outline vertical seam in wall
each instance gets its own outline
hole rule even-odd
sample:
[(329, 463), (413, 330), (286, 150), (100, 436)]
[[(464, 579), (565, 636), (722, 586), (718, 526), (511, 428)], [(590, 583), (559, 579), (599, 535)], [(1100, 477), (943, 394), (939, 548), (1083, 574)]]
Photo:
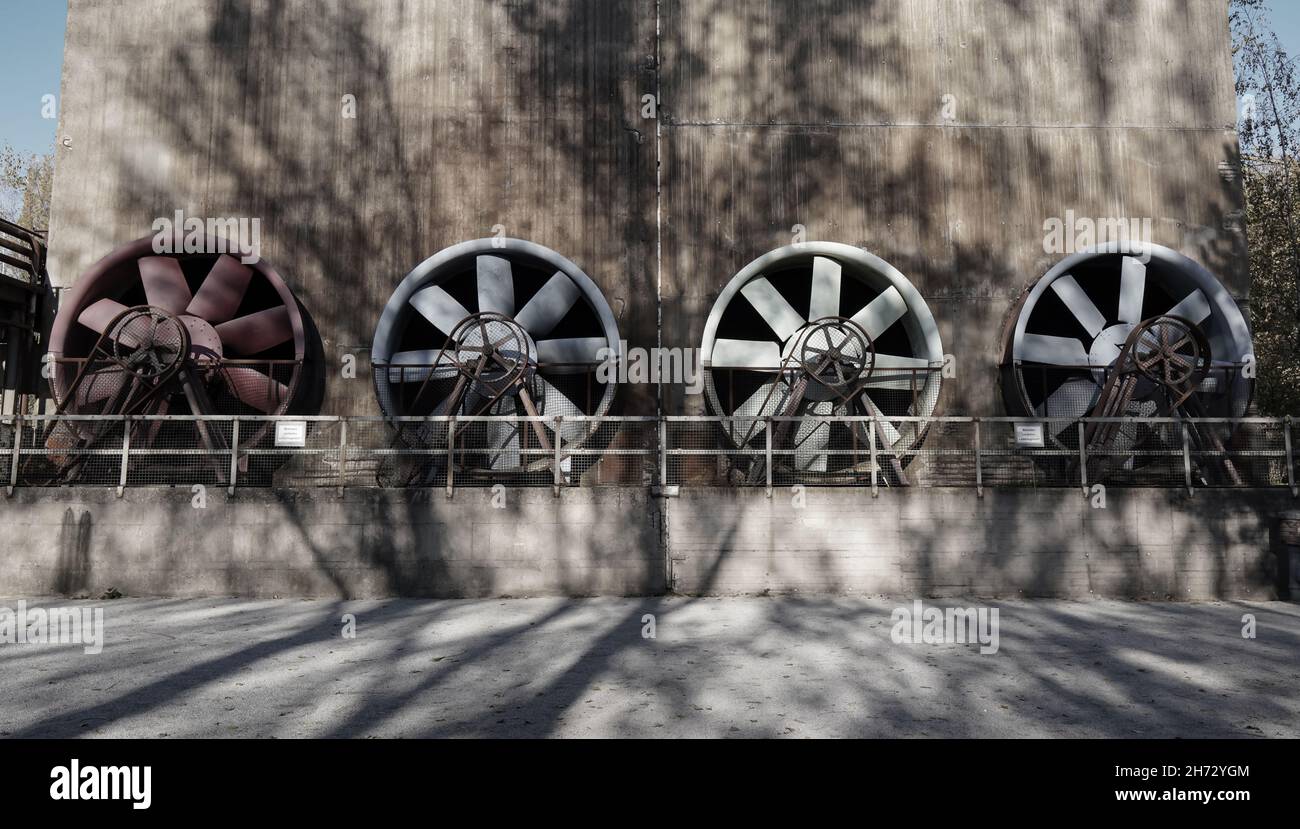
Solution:
[[(656, 253), (655, 257), (656, 273), (656, 354), (662, 354), (663, 337), (662, 330), (663, 317), (662, 298), (662, 182), (661, 163), (660, 94), (661, 34), (660, 0), (655, 1), (655, 49), (654, 86), (656, 184)], [(656, 389), (656, 416), (663, 416), (663, 378), (661, 372)]]

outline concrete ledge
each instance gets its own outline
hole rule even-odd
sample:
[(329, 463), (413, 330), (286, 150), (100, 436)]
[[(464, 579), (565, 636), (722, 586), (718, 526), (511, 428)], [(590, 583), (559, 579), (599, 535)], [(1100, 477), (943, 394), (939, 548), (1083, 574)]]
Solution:
[(110, 588), (137, 596), (339, 597), (343, 598), (583, 595), (812, 593), (825, 594), (1174, 599), (1269, 599), (1278, 596), (1276, 517), (1294, 504), (1284, 490), (1200, 492), (1191, 500), (1179, 491), (1112, 489), (1105, 509), (1095, 509), (1075, 490), (997, 490), (978, 498), (971, 490), (889, 490), (874, 500), (867, 489), (805, 489), (801, 497), (779, 488), (769, 500), (761, 490), (683, 488), (677, 497), (664, 499), (638, 488), (565, 489), (557, 499), (549, 490), (459, 490), (450, 501), (441, 491), (355, 490), (246, 490), (229, 497), (221, 490), (208, 490), (206, 508), (195, 509), (188, 489), (136, 489), (119, 499), (110, 489), (21, 490), (0, 505), (10, 544), (0, 560), (0, 593), (31, 595), (96, 595)]

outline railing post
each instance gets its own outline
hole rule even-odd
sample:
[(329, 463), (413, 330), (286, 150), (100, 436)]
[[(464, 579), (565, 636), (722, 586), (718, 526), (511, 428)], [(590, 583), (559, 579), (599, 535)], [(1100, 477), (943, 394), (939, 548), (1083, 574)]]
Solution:
[(348, 421), (346, 417), (339, 417), (340, 430), (339, 445), (339, 460), (337, 485), (339, 497), (343, 497), (347, 478), (348, 450), (348, 437), (347, 433)]
[(1187, 424), (1180, 421), (1182, 436), (1185, 483), (1189, 496), (1194, 494), (1192, 478), (1189, 432)]
[(1084, 497), (1088, 497), (1089, 493), (1089, 485), (1087, 473), (1087, 460), (1086, 427), (1084, 420), (1081, 419), (1078, 423), (1079, 460), (1080, 464), (1080, 477), (1081, 485)]
[(771, 498), (773, 494), (773, 487), (772, 464), (773, 460), (772, 433), (772, 420), (770, 416), (766, 418), (765, 439), (765, 489), (767, 498)]
[(7, 488), (7, 495), (12, 496), (16, 487), (18, 479), (20, 456), (22, 444), (23, 417), (17, 414), (14, 421), (14, 437), (9, 482)]
[(553, 495), (558, 498), (562, 484), (561, 457), (561, 449), (562, 445), (561, 432), (561, 428), (563, 420), (563, 416), (556, 416), (554, 422), (554, 428), (555, 432), (554, 441), (553, 466)]
[(232, 421), (232, 427), (230, 457), (228, 495), (234, 496), (237, 482), (238, 453), (239, 445), (240, 419), (236, 416)]
[(131, 415), (125, 415), (123, 421), (124, 430), (123, 441), (121, 451), (121, 460), (119, 482), (117, 489), (117, 497), (122, 498), (127, 482), (130, 445), (131, 423)]
[(659, 427), (658, 431), (659, 443), (659, 483), (661, 487), (667, 487), (669, 484), (668, 471), (668, 438), (667, 421), (666, 417), (661, 416), (658, 423)]
[(1293, 498), (1300, 497), (1300, 490), (1297, 486), (1295, 478), (1295, 463), (1293, 454), (1291, 430), (1292, 417), (1288, 414), (1284, 419), (1284, 438), (1286, 454), (1287, 477), (1288, 485), (1291, 490)]
[(982, 465), (981, 440), (981, 419), (977, 417), (973, 421), (973, 432), (975, 459), (975, 472), (977, 497), (983, 498)]
[(876, 499), (879, 495), (878, 484), (878, 460), (877, 437), (877, 418), (873, 412), (869, 425), (869, 437), (871, 488), (872, 497)]
[(453, 498), (454, 488), (454, 449), (456, 421), (453, 416), (448, 422), (446, 471), (445, 492), (448, 499)]

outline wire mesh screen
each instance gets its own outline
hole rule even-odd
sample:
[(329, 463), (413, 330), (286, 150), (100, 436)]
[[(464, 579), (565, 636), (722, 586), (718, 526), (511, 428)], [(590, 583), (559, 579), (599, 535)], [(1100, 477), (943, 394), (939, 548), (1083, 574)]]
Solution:
[(1077, 420), (1048, 419), (1043, 421), (1019, 422), (1000, 420), (981, 421), (978, 425), (979, 436), (981, 481), (984, 486), (1034, 488), (1079, 486), (1083, 483), (1080, 471), (1079, 433)]

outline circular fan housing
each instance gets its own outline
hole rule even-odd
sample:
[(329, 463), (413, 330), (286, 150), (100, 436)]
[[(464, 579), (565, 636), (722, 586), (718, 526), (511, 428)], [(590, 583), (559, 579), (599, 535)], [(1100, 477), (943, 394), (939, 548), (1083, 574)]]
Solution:
[[(1242, 369), (1252, 352), (1250, 332), (1242, 313), (1225, 287), (1204, 267), (1174, 251), (1157, 245), (1116, 243), (1093, 248), (1065, 259), (1043, 276), (1022, 299), (1007, 341), (1003, 375), (1003, 399), (1011, 415), (1060, 419), (1053, 427), (1063, 443), (1070, 422), (1091, 414), (1127, 343), (1139, 326), (1167, 317), (1194, 325), (1208, 346), (1210, 361), (1182, 409), (1195, 416), (1240, 417), (1247, 412), (1254, 383)], [(1147, 382), (1129, 404), (1124, 416), (1152, 416), (1165, 405), (1161, 396), (1170, 384)]]
[[(385, 416), (599, 416), (608, 413), (615, 394), (614, 375), (597, 371), (602, 364), (615, 368), (620, 340), (615, 318), (598, 286), (577, 265), (550, 249), (524, 240), (491, 238), (465, 242), (443, 250), (417, 266), (400, 283), (384, 309), (373, 336), (372, 359), (377, 399)], [(508, 471), (548, 462), (533, 455), (543, 441), (533, 430), (505, 421), (481, 427), (468, 443), (485, 450), (478, 459), (485, 470)], [(597, 430), (594, 422), (564, 422), (559, 433), (563, 444), (574, 448)], [(440, 433), (405, 432), (411, 440), (437, 439)], [(554, 439), (554, 426), (546, 423), (545, 443)]]
[[(265, 260), (245, 265), (229, 254), (155, 254), (151, 236), (117, 248), (86, 271), (63, 299), (52, 328), (49, 349), (55, 367), (51, 380), (52, 394), (63, 411), (76, 414), (113, 414), (133, 396), (132, 387), (142, 376), (129, 370), (132, 359), (139, 359), (140, 339), (134, 331), (152, 319), (160, 326), (183, 326), (187, 353), (181, 358), (199, 384), (202, 394), (186, 394), (171, 384), (130, 414), (282, 414), (288, 409), (299, 382), (306, 349), (303, 320), (295, 298), (279, 274)], [(208, 238), (204, 250), (234, 250), (221, 239)], [(203, 399), (205, 411), (194, 411), (193, 399)]]
[[(735, 275), (722, 291), (707, 320), (701, 347), (706, 399), (717, 415), (739, 418), (810, 415), (874, 415), (880, 417), (927, 417), (933, 414), (939, 397), (944, 354), (937, 326), (919, 291), (894, 267), (857, 247), (829, 242), (808, 242), (781, 248), (756, 259)], [(804, 423), (793, 437), (799, 471), (828, 471), (825, 449), (834, 439), (831, 426)], [(925, 431), (920, 424), (881, 422), (876, 432), (879, 450), (902, 456), (919, 443)], [(759, 445), (763, 432), (762, 422), (730, 421), (726, 432), (735, 445)]]

